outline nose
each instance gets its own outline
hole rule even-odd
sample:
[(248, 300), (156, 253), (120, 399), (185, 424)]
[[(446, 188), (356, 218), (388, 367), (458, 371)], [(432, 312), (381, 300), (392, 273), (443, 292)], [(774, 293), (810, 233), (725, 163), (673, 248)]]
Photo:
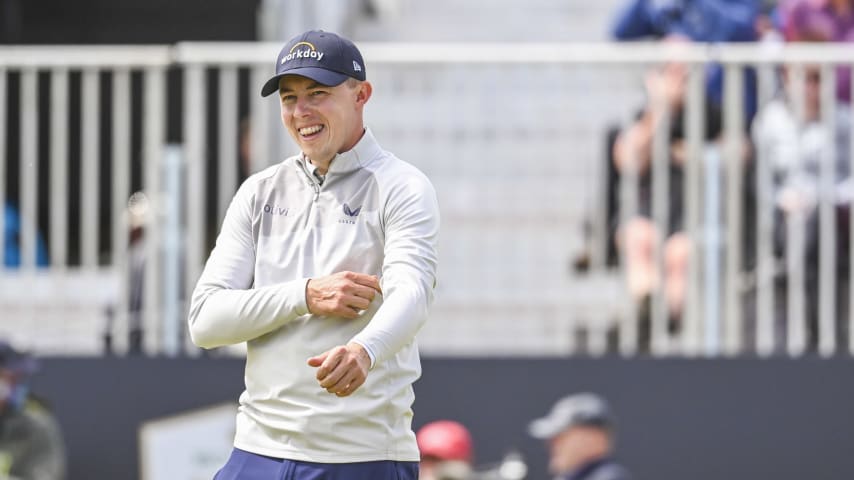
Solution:
[(303, 97), (298, 97), (294, 107), (294, 116), (299, 117), (306, 116), (309, 112), (309, 107), (308, 100)]

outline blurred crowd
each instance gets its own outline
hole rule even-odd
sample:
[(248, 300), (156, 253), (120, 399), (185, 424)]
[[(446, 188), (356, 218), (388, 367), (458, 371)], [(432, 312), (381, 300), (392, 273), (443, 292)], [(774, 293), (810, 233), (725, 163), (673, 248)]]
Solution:
[[(628, 480), (632, 478), (628, 470), (616, 459), (616, 421), (609, 405), (603, 397), (593, 393), (585, 392), (571, 394), (559, 399), (545, 416), (532, 420), (527, 427), (530, 437), (543, 441), (548, 451), (548, 470), (555, 480)], [(499, 462), (493, 465), (476, 464), (472, 436), (464, 424), (451, 420), (438, 420), (426, 424), (419, 429), (416, 436), (421, 456), (419, 480), (523, 480), (527, 478), (528, 467), (519, 452), (511, 451)]]
[[(850, 148), (850, 124), (848, 108), (841, 108), (850, 101), (850, 68), (837, 66), (834, 78), (822, 78), (820, 64), (804, 64), (802, 69), (777, 68), (767, 88), (771, 94), (769, 100), (759, 103), (757, 73), (753, 68), (744, 68), (740, 148), (742, 168), (745, 173), (742, 191), (732, 192), (744, 201), (744, 273), (756, 270), (756, 209), (773, 203), (774, 217), (773, 251), (779, 265), (775, 271), (777, 346), (784, 343), (785, 298), (790, 288), (801, 288), (786, 284), (785, 264), (791, 229), (799, 229), (805, 236), (803, 251), (808, 345), (815, 346), (817, 339), (819, 236), (819, 199), (828, 195), (836, 213), (837, 277), (839, 292), (848, 292), (848, 240), (847, 213), (852, 195), (849, 166)], [(641, 318), (639, 333), (642, 345), (649, 342), (651, 302), (658, 295), (667, 307), (667, 327), (673, 335), (680, 331), (686, 303), (689, 262), (698, 255), (697, 241), (686, 232), (686, 174), (689, 155), (685, 127), (688, 67), (677, 62), (652, 67), (644, 76), (645, 101), (629, 124), (616, 127), (608, 134), (608, 189), (609, 259), (614, 264), (618, 255), (623, 263), (627, 290), (634, 300)], [(629, 0), (615, 16), (611, 34), (617, 41), (652, 40), (663, 42), (759, 42), (770, 47), (786, 42), (849, 42), (854, 40), (854, 0), (794, 0), (770, 1), (748, 0)], [(706, 67), (703, 109), (703, 183), (719, 176), (722, 189), (726, 188), (723, 123), (723, 69), (719, 64)], [(666, 141), (666, 218), (656, 221), (653, 203), (654, 172), (653, 161), (657, 132), (663, 130)], [(619, 183), (629, 172), (637, 181), (636, 212), (620, 211)], [(772, 171), (772, 192), (757, 192), (756, 173), (760, 161)], [(832, 123), (823, 112), (831, 108), (821, 100), (821, 84), (835, 79)], [(839, 293), (836, 308), (840, 336), (847, 316), (846, 295)], [(832, 161), (832, 188), (819, 189), (822, 165)], [(723, 198), (719, 198), (717, 214), (723, 225)], [(747, 300), (756, 292), (745, 292)]]

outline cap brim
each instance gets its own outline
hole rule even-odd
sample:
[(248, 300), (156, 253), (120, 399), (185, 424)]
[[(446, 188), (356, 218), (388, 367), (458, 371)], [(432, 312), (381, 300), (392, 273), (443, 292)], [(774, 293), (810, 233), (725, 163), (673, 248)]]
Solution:
[(279, 81), (281, 77), (288, 75), (296, 75), (306, 77), (326, 86), (336, 86), (340, 84), (350, 77), (348, 75), (316, 67), (303, 67), (299, 68), (295, 68), (274, 76), (267, 81), (262, 88), (260, 96), (265, 97), (279, 90)]
[(565, 427), (563, 424), (550, 417), (544, 417), (531, 421), (528, 427), (528, 431), (531, 436), (538, 439), (548, 439), (553, 437), (562, 431)]

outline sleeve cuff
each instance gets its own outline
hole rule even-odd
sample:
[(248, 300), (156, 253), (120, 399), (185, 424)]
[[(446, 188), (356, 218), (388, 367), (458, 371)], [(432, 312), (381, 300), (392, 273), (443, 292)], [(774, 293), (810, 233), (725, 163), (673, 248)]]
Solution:
[(284, 291), (286, 298), (291, 299), (291, 303), (294, 312), (298, 317), (310, 313), (307, 304), (306, 294), (307, 284), (310, 278), (306, 278), (301, 281), (288, 282), (284, 287)]
[(358, 344), (362, 346), (364, 348), (368, 355), (370, 359), (370, 369), (373, 369), (375, 365), (376, 361), (376, 356), (372, 350), (366, 344), (361, 341), (357, 340), (352, 340), (353, 342)]

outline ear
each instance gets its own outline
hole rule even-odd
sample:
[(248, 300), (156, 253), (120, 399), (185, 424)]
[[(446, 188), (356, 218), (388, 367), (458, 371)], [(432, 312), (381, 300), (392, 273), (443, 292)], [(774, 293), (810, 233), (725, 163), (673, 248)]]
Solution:
[(358, 105), (363, 106), (370, 98), (372, 94), (372, 87), (371, 83), (367, 81), (364, 81), (359, 84), (356, 99)]

